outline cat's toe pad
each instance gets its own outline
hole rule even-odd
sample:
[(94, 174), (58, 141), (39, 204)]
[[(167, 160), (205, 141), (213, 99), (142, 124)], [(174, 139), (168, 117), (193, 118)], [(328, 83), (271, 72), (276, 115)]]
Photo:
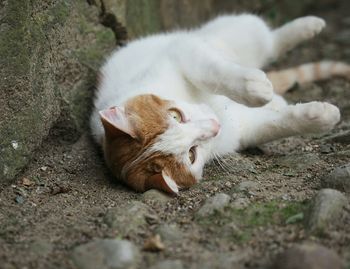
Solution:
[(245, 89), (247, 94), (246, 98), (248, 105), (253, 106), (260, 106), (264, 105), (272, 100), (274, 92), (273, 93), (273, 88), (272, 84), (268, 78), (267, 77), (265, 73), (259, 70), (256, 70), (256, 71), (248, 73), (245, 77)]
[(318, 132), (322, 132), (330, 130), (339, 122), (340, 118), (340, 114), (339, 109), (335, 106), (331, 104), (323, 102), (312, 102), (304, 104), (300, 104), (296, 106), (295, 116), (301, 120), (306, 121), (306, 127), (312, 131)]

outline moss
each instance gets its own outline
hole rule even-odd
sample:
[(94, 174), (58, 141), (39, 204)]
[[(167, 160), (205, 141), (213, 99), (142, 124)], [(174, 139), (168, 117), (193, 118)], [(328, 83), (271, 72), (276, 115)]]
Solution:
[(28, 31), (27, 25), (29, 24), (28, 12), (29, 10), (29, 5), (28, 1), (22, 0), (17, 1), (8, 1), (5, 10), (5, 16), (3, 19), (7, 26), (7, 29), (0, 32), (1, 33), (0, 40), (0, 45), (1, 65), (6, 68), (3, 69), (9, 74), (11, 74), (16, 71), (18, 75), (24, 75), (28, 69), (29, 63), (29, 52), (27, 46), (23, 46), (25, 40), (27, 39)]
[(90, 113), (91, 113), (93, 93), (95, 88), (90, 85), (95, 85), (95, 77), (92, 73), (84, 82), (77, 87), (71, 91), (70, 95), (68, 98), (67, 103), (69, 111), (70, 116), (74, 122), (74, 124), (78, 131), (82, 132), (88, 128), (89, 120)]
[[(72, 52), (72, 56), (78, 59), (78, 61), (92, 70), (97, 72), (104, 59), (105, 59), (106, 53), (110, 52), (111, 48), (111, 44), (115, 44), (115, 39), (114, 34), (111, 29), (104, 28), (96, 29), (95, 25), (90, 22), (88, 17), (81, 15), (78, 19), (77, 27), (81, 35), (85, 37), (91, 36), (91, 43), (87, 44), (83, 44), (80, 48)], [(82, 12), (84, 7), (80, 6), (80, 9)]]
[(159, 8), (160, 5), (159, 0), (132, 0), (134, 1), (129, 1), (126, 7), (126, 24), (128, 28), (129, 38), (135, 38), (133, 37), (141, 36), (157, 32), (161, 30), (161, 16)]
[[(217, 236), (222, 236), (239, 243), (242, 243), (250, 239), (254, 229), (258, 227), (263, 227), (271, 225), (286, 225), (286, 221), (292, 217), (304, 211), (307, 207), (307, 202), (286, 202), (282, 203), (279, 201), (272, 201), (270, 202), (253, 204), (244, 209), (239, 209), (228, 207), (223, 210), (214, 212), (214, 214), (206, 218), (197, 219), (198, 223), (205, 228), (214, 227), (219, 227), (217, 230)], [(239, 229), (234, 229), (228, 233), (221, 230), (231, 224), (237, 226)]]
[(47, 20), (53, 23), (58, 23), (62, 25), (64, 24), (64, 23), (67, 19), (69, 17), (71, 5), (70, 1), (68, 1), (64, 0), (59, 2), (52, 8), (51, 9), (49, 13), (49, 16), (51, 16), (52, 20)]

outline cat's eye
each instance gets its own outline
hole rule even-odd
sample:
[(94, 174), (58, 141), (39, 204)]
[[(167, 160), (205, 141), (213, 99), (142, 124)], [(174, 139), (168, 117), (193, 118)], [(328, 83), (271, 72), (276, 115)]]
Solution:
[(192, 164), (195, 162), (196, 158), (196, 148), (194, 145), (189, 151), (188, 156), (191, 163)]
[(178, 110), (174, 108), (173, 108), (169, 110), (169, 113), (171, 117), (175, 120), (180, 123), (184, 121), (183, 118), (182, 113)]

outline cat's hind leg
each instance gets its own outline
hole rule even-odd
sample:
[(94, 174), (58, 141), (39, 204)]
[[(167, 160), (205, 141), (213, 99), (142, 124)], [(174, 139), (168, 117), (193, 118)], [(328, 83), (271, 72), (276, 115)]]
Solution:
[(320, 32), (324, 28), (326, 24), (324, 20), (320, 18), (313, 16), (307, 16), (305, 17), (298, 18), (274, 30), (273, 34), (275, 46), (275, 58), (283, 54), (296, 46), (300, 43), (309, 39), (310, 39)]
[(241, 148), (245, 148), (250, 146), (254, 146), (282, 138), (296, 135), (300, 135), (314, 133), (322, 133), (330, 130), (340, 121), (340, 113), (338, 108), (331, 104), (323, 102), (311, 102), (309, 103), (271, 107), (267, 106), (259, 108), (250, 108), (244, 116), (240, 137)]

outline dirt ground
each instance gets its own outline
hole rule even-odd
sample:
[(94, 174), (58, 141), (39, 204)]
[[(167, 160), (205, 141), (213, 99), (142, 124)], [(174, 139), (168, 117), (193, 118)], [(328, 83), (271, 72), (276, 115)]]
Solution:
[[(121, 207), (133, 201), (143, 201), (143, 196), (132, 191), (116, 182), (106, 168), (100, 151), (94, 144), (87, 133), (76, 139), (76, 134), (59, 125), (51, 130), (50, 135), (35, 156), (30, 164), (12, 185), (0, 187), (0, 268), (75, 268), (70, 257), (74, 247), (97, 238), (125, 238), (132, 241), (141, 251), (142, 257), (139, 268), (148, 268), (157, 261), (168, 259), (180, 259), (186, 268), (210, 261), (214, 264), (207, 268), (221, 268), (212, 260), (225, 260), (229, 255), (237, 258), (238, 263), (248, 268), (266, 268), (274, 255), (293, 243), (308, 241), (319, 243), (336, 251), (350, 269), (350, 211), (346, 211), (341, 221), (335, 223), (321, 236), (309, 235), (302, 221), (286, 224), (288, 218), (303, 210), (313, 196), (321, 187), (321, 178), (334, 168), (350, 162), (350, 144), (337, 143), (328, 137), (350, 129), (350, 81), (337, 78), (331, 80), (298, 87), (286, 95), (289, 102), (302, 102), (314, 100), (328, 101), (340, 107), (342, 114), (341, 123), (330, 133), (319, 136), (299, 137), (282, 140), (239, 155), (226, 157), (220, 162), (213, 162), (206, 168), (204, 180), (191, 189), (181, 192), (179, 196), (164, 204), (145, 202), (154, 216), (132, 233), (121, 233), (122, 229), (107, 225), (105, 216), (110, 209)], [(331, 10), (320, 10), (312, 13), (325, 18), (329, 24), (324, 32), (314, 40), (302, 45), (273, 66), (280, 68), (315, 60), (332, 59), (350, 62), (350, 5), (346, 3)], [(208, 197), (220, 192), (229, 194), (232, 200), (239, 198), (248, 206), (243, 210), (225, 211), (204, 219), (197, 218), (195, 214)], [(142, 251), (143, 242), (165, 224), (175, 225), (178, 229), (175, 236), (180, 240), (164, 240), (165, 250), (155, 253)], [(250, 187), (242, 191), (237, 190), (238, 183), (251, 181)], [(246, 213), (251, 210), (258, 213), (249, 218)]]

